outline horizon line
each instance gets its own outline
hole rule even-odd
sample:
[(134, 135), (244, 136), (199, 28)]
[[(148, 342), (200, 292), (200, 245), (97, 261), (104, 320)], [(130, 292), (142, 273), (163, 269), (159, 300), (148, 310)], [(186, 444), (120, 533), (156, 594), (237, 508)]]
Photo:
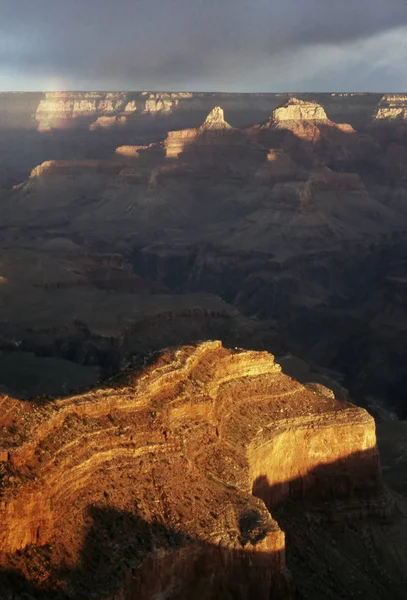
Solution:
[(323, 90), (307, 91), (296, 90), (278, 91), (234, 91), (232, 92), (219, 90), (207, 91), (182, 89), (184, 90), (170, 90), (162, 89), (158, 90), (148, 89), (131, 90), (125, 89), (101, 89), (95, 90), (82, 88), (80, 89), (68, 89), (60, 90), (56, 89), (48, 90), (0, 90), (0, 94), (28, 94), (61, 93), (128, 93), (139, 94), (143, 93), (166, 94), (180, 94), (184, 93), (193, 94), (204, 94), (208, 95), (213, 94), (238, 95), (268, 95), (313, 94), (346, 95), (384, 95), (388, 94), (401, 95), (406, 95), (407, 91), (357, 91)]

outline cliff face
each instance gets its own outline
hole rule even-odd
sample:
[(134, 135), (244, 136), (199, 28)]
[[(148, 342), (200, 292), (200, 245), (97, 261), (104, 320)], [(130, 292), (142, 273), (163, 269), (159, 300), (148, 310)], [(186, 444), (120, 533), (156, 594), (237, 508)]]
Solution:
[(37, 108), (35, 117), (38, 123), (38, 131), (47, 131), (54, 127), (63, 129), (74, 126), (77, 119), (81, 125), (81, 121), (93, 120), (101, 125), (103, 121), (99, 120), (108, 117), (118, 117), (130, 113), (134, 113), (137, 109), (137, 105), (135, 100), (131, 98), (131, 94), (112, 92), (108, 93), (88, 92), (84, 93), (68, 92), (52, 92), (46, 94), (39, 104)]
[(307, 102), (294, 97), (289, 100), (286, 104), (278, 108), (273, 111), (272, 120), (274, 122), (289, 121), (301, 121), (305, 120), (324, 121), (328, 120), (326, 113), (322, 106), (319, 105), (314, 102)]
[[(3, 475), (0, 510), (0, 557), (3, 569), (12, 565), (27, 574), (31, 585), (49, 586), (49, 599), (62, 582), (56, 574), (65, 564), (63, 577), (74, 594), (80, 589), (100, 598), (155, 598), (158, 592), (168, 598), (215, 598), (235, 592), (242, 598), (289, 598), (289, 583), (285, 565), (285, 535), (268, 511), (288, 499), (342, 500), (344, 516), (347, 504), (362, 515), (383, 512), (382, 491), (373, 419), (363, 410), (309, 390), (283, 374), (270, 353), (228, 351), (217, 341), (166, 353), (153, 366), (115, 386), (47, 404), (26, 404), (3, 397), (1, 462)], [(46, 547), (38, 579), (34, 548)], [(94, 561), (90, 570), (80, 571), (80, 559)], [(129, 531), (118, 528), (118, 518)], [(103, 563), (112, 551), (115, 559)], [(89, 530), (89, 515), (95, 526)]]
[(374, 121), (382, 121), (407, 120), (407, 96), (399, 94), (390, 94), (383, 96), (378, 107), (373, 116)]
[[(285, 93), (275, 94), (244, 94), (173, 92), (49, 92), (45, 93), (0, 93), (0, 128), (38, 128), (45, 131), (51, 128), (60, 128), (85, 126), (101, 116), (139, 115), (160, 116), (168, 116), (177, 112), (196, 113), (198, 120), (215, 106), (220, 105), (230, 114), (239, 119), (232, 125), (241, 126), (260, 121), (270, 115), (271, 111), (289, 99), (290, 95)], [(382, 109), (387, 109), (388, 105), (399, 114), (403, 109), (405, 96), (401, 95), (357, 94), (298, 94), (299, 98), (307, 102), (316, 102), (322, 104), (330, 119), (341, 122), (351, 122), (353, 126), (359, 127), (368, 124), (373, 113), (377, 113), (380, 119), (384, 114)]]
[(279, 146), (294, 157), (300, 163), (308, 168), (314, 168), (325, 164), (336, 170), (352, 170), (357, 162), (361, 161), (375, 165), (377, 160), (378, 148), (377, 142), (366, 134), (362, 134), (354, 129), (350, 124), (335, 122), (329, 119), (322, 105), (316, 102), (306, 101), (295, 97), (290, 99), (283, 105), (274, 110), (269, 120), (259, 128), (253, 127), (251, 134), (264, 143), (268, 142), (275, 146)]

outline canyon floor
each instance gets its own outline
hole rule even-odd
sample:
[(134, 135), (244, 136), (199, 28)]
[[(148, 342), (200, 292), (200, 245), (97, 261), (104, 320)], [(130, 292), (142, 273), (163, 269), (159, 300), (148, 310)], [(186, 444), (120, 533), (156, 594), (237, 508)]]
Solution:
[[(3, 526), (5, 598), (54, 597), (112, 598), (250, 597), (246, 565), (254, 561), (263, 583), (251, 583), (260, 598), (274, 590), (276, 597), (331, 598), (404, 598), (407, 553), (405, 460), (407, 291), (407, 97), (400, 95), (356, 94), (280, 94), (64, 93), (0, 95), (0, 388), (4, 439), (2, 500)], [(155, 428), (155, 416), (166, 404), (155, 399), (139, 414), (128, 398), (130, 373), (148, 373), (166, 348), (203, 348), (204, 340), (221, 340), (224, 349), (215, 352), (236, 352), (261, 365), (268, 351), (275, 374), (237, 384), (243, 393), (270, 399), (300, 389), (291, 403), (279, 405), (282, 415), (255, 408), (251, 428), (267, 432), (288, 412), (286, 426), (291, 442), (259, 451), (255, 463), (249, 429), (238, 434), (247, 416), (237, 409), (236, 436), (218, 447), (215, 393), (210, 410), (205, 402), (194, 405), (190, 371), (169, 404), (185, 399), (185, 427), (194, 429), (191, 444), (202, 445), (211, 467), (197, 466), (178, 437), (174, 448), (156, 437), (169, 435), (174, 422)], [(260, 510), (264, 537), (244, 543), (232, 488), (243, 494), (247, 511)], [(314, 447), (312, 430), (332, 426), (331, 431), (343, 432), (342, 410), (364, 422), (358, 434), (331, 444)], [(188, 465), (208, 487), (211, 509), (196, 508), (192, 492), (169, 474)], [(169, 497), (159, 516), (141, 497), (126, 496), (142, 463), (148, 465), (144, 493)], [(208, 523), (216, 502), (234, 507), (217, 529)], [(197, 545), (192, 552), (202, 569), (202, 587), (194, 589), (194, 569), (185, 549), (194, 539)], [(200, 517), (170, 516), (186, 496)], [(245, 484), (215, 473), (227, 457)], [(71, 521), (63, 524), (64, 491), (76, 497)], [(285, 485), (274, 472), (285, 453), (289, 457)], [(237, 545), (213, 540), (212, 529), (222, 537), (230, 524)], [(253, 499), (256, 477), (271, 514)], [(134, 539), (127, 529), (149, 550), (134, 562)], [(374, 431), (375, 418), (385, 486), (381, 478)], [(111, 555), (96, 552), (105, 534)], [(128, 434), (139, 427), (149, 433), (141, 440)], [(184, 588), (170, 587), (185, 569)], [(84, 584), (88, 573), (95, 573), (93, 591)], [(212, 569), (220, 574), (211, 588), (207, 580)], [(146, 582), (157, 576), (157, 589), (146, 589)], [(226, 487), (220, 496), (215, 489), (218, 478)], [(278, 373), (278, 392), (268, 390)], [(371, 447), (363, 448), (363, 441), (370, 430)], [(124, 402), (126, 417), (113, 412)], [(270, 485), (265, 491), (260, 484), (266, 474)], [(323, 496), (327, 480), (333, 497)], [(113, 467), (116, 446), (121, 457)], [(155, 450), (141, 458), (151, 443)], [(98, 490), (89, 484), (100, 477)]]

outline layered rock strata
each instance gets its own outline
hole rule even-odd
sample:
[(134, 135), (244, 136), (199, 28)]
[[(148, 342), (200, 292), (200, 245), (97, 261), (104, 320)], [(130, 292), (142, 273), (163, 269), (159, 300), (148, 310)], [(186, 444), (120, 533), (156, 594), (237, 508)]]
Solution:
[(319, 103), (303, 100), (293, 97), (288, 100), (285, 104), (275, 109), (267, 122), (261, 126), (252, 128), (251, 135), (255, 135), (260, 142), (265, 143), (269, 140), (274, 145), (278, 145), (305, 166), (313, 168), (322, 164), (345, 170), (357, 161), (374, 162), (378, 149), (376, 142), (368, 135), (357, 132), (349, 123), (336, 123), (329, 119), (325, 110)]
[(373, 117), (374, 121), (384, 121), (407, 120), (407, 96), (399, 94), (386, 94), (380, 101), (376, 111), (374, 112)]
[[(216, 142), (216, 137), (220, 142), (224, 136), (218, 136), (219, 133), (232, 130), (231, 126), (224, 120), (224, 111), (219, 107), (215, 107), (209, 114), (203, 124), (198, 129), (187, 129), (179, 131), (173, 131), (169, 132), (164, 144), (167, 158), (177, 158), (186, 149), (193, 144), (206, 145), (210, 145)], [(212, 131), (215, 135), (211, 134)]]
[[(233, 126), (246, 126), (265, 119), (274, 108), (287, 101), (290, 97), (289, 93), (271, 94), (184, 93), (162, 92), (65, 92), (29, 93), (0, 93), (0, 129), (38, 129), (43, 132), (53, 129), (61, 129), (86, 127), (100, 116), (134, 116), (138, 119), (146, 116), (151, 119), (181, 115), (193, 124), (199, 124), (200, 115), (207, 113), (216, 105), (220, 105), (234, 116)], [(297, 95), (303, 101), (321, 103), (331, 120), (339, 122), (349, 122), (356, 128), (367, 126), (374, 114), (380, 120), (389, 118), (388, 108), (398, 116), (404, 109), (405, 95), (401, 94), (386, 95), (361, 93), (309, 94), (305, 93)]]
[(111, 386), (47, 404), (41, 403), (25, 404), (10, 398), (2, 397), (2, 442), (0, 453), (2, 476), (0, 515), (0, 558), (4, 574), (10, 567), (25, 575), (27, 583), (47, 591), (49, 599), (63, 585), (72, 597), (119, 598), (221, 598), (238, 594), (240, 598), (287, 598), (291, 593), (285, 565), (285, 536), (269, 511), (286, 500), (313, 498), (314, 502), (342, 499), (362, 514), (367, 506), (374, 507), (382, 489), (378, 463), (374, 421), (364, 410), (311, 390), (284, 375), (269, 353), (224, 349), (220, 342), (208, 342), (164, 353), (157, 362), (138, 374), (131, 374)]
[(129, 97), (132, 95), (124, 92), (110, 92), (106, 93), (94, 92), (79, 93), (73, 92), (52, 92), (44, 95), (39, 104), (36, 111), (36, 119), (38, 123), (38, 130), (44, 132), (54, 128), (62, 129), (74, 126), (76, 121), (87, 120), (95, 116), (97, 120), (102, 119), (97, 126), (101, 126), (104, 118), (117, 117), (122, 114), (126, 115), (134, 112), (138, 109), (135, 100)]

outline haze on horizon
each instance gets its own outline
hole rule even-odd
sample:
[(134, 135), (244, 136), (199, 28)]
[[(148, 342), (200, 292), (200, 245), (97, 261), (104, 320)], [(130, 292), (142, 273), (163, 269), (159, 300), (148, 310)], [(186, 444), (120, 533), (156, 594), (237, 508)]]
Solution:
[(341, 3), (330, 3), (323, 0), (151, 0), (35, 0), (3, 0), (0, 27), (0, 91), (45, 91), (69, 89), (106, 90), (185, 90), (245, 92), (306, 91), (352, 91), (407, 92), (407, 0), (345, 0)]

